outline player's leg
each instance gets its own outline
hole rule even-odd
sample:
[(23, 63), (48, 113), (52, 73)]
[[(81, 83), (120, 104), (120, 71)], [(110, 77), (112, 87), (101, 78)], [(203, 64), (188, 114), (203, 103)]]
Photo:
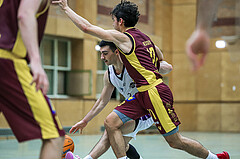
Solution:
[(102, 136), (98, 142), (90, 152), (89, 154), (93, 159), (97, 159), (98, 158), (103, 154), (109, 149), (110, 145), (108, 138), (108, 136), (106, 130), (105, 130)]
[[(129, 140), (126, 144), (128, 145), (126, 151), (127, 149), (126, 153), (128, 158), (133, 159), (140, 159), (142, 158), (135, 148), (130, 144), (128, 144), (128, 143), (132, 138), (136, 139), (136, 136), (138, 132), (149, 128), (149, 127), (153, 125), (154, 122), (151, 116), (150, 115), (150, 114), (143, 116), (136, 120), (135, 121), (136, 124), (135, 125), (134, 131), (131, 133), (122, 135), (125, 137), (129, 137)], [(126, 138), (125, 141), (126, 143)]]
[[(123, 154), (117, 153), (114, 154), (118, 157), (118, 158), (126, 156), (131, 159), (140, 159), (140, 156), (137, 151), (132, 145), (128, 144), (132, 137), (130, 137), (124, 136), (125, 145), (122, 145), (118, 151), (120, 152), (124, 151), (124, 146), (125, 146), (126, 153), (121, 153)], [(118, 144), (119, 146), (119, 139), (117, 135), (120, 135), (135, 131), (134, 130), (133, 124), (132, 124), (128, 126), (126, 125), (130, 124), (131, 120), (130, 122), (128, 122), (119, 128), (118, 127), (118, 126), (113, 129), (111, 128), (111, 132), (114, 131), (115, 131), (115, 133), (111, 134), (112, 135), (108, 134), (109, 139), (111, 140), (110, 138), (114, 138), (113, 141), (114, 140), (113, 144)], [(112, 119), (116, 118), (119, 118), (118, 115), (113, 114), (114, 117), (111, 116), (110, 118), (107, 118), (112, 121), (117, 121)], [(107, 122), (108, 129), (109, 127), (113, 127), (115, 126), (114, 123), (108, 123)], [(115, 145), (113, 146), (111, 142), (111, 146), (114, 147)], [(126, 126), (126, 129), (124, 129), (124, 126)], [(119, 126), (121, 124), (120, 122)], [(121, 131), (119, 132), (116, 131)], [(135, 122), (134, 120), (133, 122)], [(113, 124), (111, 125), (109, 124)], [(106, 125), (105, 126), (106, 128)], [(130, 130), (132, 131), (129, 131)], [(114, 148), (113, 149), (114, 151)]]
[[(107, 117), (104, 122), (105, 127), (107, 131), (108, 137), (113, 150), (117, 158), (119, 158), (126, 157), (125, 144), (120, 128), (123, 124), (123, 122), (120, 118), (117, 113), (113, 112), (111, 112)], [(122, 114), (123, 116), (125, 115), (123, 114)]]
[(220, 155), (224, 156), (223, 159), (229, 159), (229, 156), (227, 152), (224, 152), (220, 154), (214, 154), (208, 150), (202, 145), (197, 141), (195, 140), (189, 139), (191, 138), (184, 137), (178, 132), (177, 132), (173, 134), (168, 136), (167, 134), (165, 135), (164, 133), (164, 137), (165, 139), (172, 148), (183, 150), (197, 157), (209, 159), (218, 159), (218, 155)]
[[(89, 154), (93, 159), (98, 158), (109, 149), (110, 145), (108, 137), (106, 130), (105, 129), (104, 133), (98, 142), (94, 147)], [(126, 123), (120, 128), (123, 133), (126, 133), (133, 132), (135, 125), (135, 121), (131, 120)], [(124, 138), (126, 144), (127, 143), (131, 140), (131, 137), (127, 138)]]
[[(100, 157), (103, 154), (109, 149), (110, 145), (108, 137), (106, 130), (105, 130), (102, 136), (98, 142), (90, 152), (84, 159), (96, 159)], [(132, 120), (127, 122), (120, 128), (122, 132), (122, 133), (127, 134), (132, 133), (134, 130), (135, 126), (135, 122), (136, 121)], [(133, 138), (131, 137), (124, 137), (124, 139), (126, 147), (126, 151), (130, 150), (129, 149), (129, 147), (128, 142)], [(135, 150), (135, 153), (132, 149), (136, 149), (132, 146), (130, 148), (131, 152), (129, 152), (130, 155), (135, 156), (140, 155), (138, 154), (133, 154), (138, 152)], [(73, 153), (69, 153), (66, 158), (67, 159), (77, 158)], [(128, 156), (131, 159), (139, 159), (137, 158), (131, 158)]]
[(142, 103), (140, 104), (138, 99), (137, 101), (138, 96), (138, 93), (126, 100), (114, 109), (114, 111), (108, 115), (104, 122), (105, 127), (107, 131), (110, 143), (113, 150), (117, 158), (124, 159), (126, 158), (125, 146), (124, 141), (121, 130), (120, 129), (121, 126), (128, 121), (133, 119), (135, 120), (148, 113), (148, 111), (147, 110), (143, 108)]
[(177, 149), (183, 150), (197, 157), (203, 158), (207, 158), (208, 154), (208, 150), (205, 148), (198, 142), (194, 140), (184, 137), (178, 132), (177, 132), (173, 134), (168, 136), (166, 134), (166, 136), (164, 135), (165, 140), (167, 141), (170, 147)]
[(128, 148), (126, 152), (128, 158), (131, 159), (142, 159), (142, 158), (137, 151), (133, 145), (129, 144), (128, 143)]
[(45, 158), (52, 159), (60, 159), (62, 155), (62, 147), (64, 140), (64, 136), (56, 138), (44, 140), (42, 141), (42, 145), (40, 153), (40, 159), (47, 159)]
[[(165, 138), (169, 145), (173, 148), (184, 150), (195, 156), (199, 157), (206, 158), (208, 154), (208, 151), (200, 144), (191, 140), (188, 140), (180, 135), (178, 132), (178, 124), (180, 124), (177, 117), (176, 113), (174, 111), (172, 104), (173, 103), (171, 91), (170, 90), (166, 85), (163, 84), (159, 86), (152, 89), (148, 91), (149, 100), (147, 102), (149, 103), (148, 106), (149, 109), (158, 129), (160, 132)], [(164, 92), (165, 96), (161, 94), (164, 89)], [(158, 89), (162, 89), (159, 92)]]
[[(217, 159), (217, 156), (213, 154), (205, 148), (198, 142), (188, 138), (181, 136), (179, 132), (178, 131), (178, 126), (180, 123), (175, 112), (173, 107), (172, 94), (169, 88), (164, 84), (161, 84), (154, 88), (153, 88), (147, 92), (150, 100), (148, 105), (150, 109), (151, 115), (152, 115), (157, 127), (160, 132), (164, 137), (170, 146), (177, 149), (183, 150), (194, 156), (202, 158), (213, 159)], [(159, 92), (160, 96), (158, 94)]]
[[(35, 139), (49, 140), (52, 139), (59, 138), (59, 142), (55, 142), (57, 143), (55, 147), (49, 147), (49, 151), (53, 151), (60, 155), (58, 155), (53, 158), (58, 158), (58, 156), (61, 156), (63, 141), (60, 137), (65, 135), (54, 108), (50, 103), (49, 99), (43, 95), (41, 91), (36, 91), (35, 86), (30, 84), (32, 80), (32, 76), (30, 72), (29, 68), (25, 60), (19, 59), (9, 60), (11, 59), (1, 59), (0, 66), (2, 68), (6, 67), (9, 69), (1, 69), (1, 73), (4, 73), (4, 78), (1, 78), (0, 95), (0, 101), (3, 106), (1, 109), (11, 128), (19, 142)], [(42, 156), (42, 154), (39, 155)]]

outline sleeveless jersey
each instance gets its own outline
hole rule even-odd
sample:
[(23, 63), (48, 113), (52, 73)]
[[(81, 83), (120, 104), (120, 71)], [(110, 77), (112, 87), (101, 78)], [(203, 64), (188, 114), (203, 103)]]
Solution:
[[(19, 5), (21, 0), (0, 0), (0, 26), (1, 24), (0, 31), (0, 49), (8, 50), (9, 51), (21, 58), (27, 58), (28, 60), (26, 49), (22, 40), (18, 24), (18, 17), (17, 17)], [(43, 35), (47, 18), (48, 10), (50, 3), (50, 1), (46, 1), (45, 7), (41, 13), (37, 13), (36, 17), (37, 17), (38, 37), (39, 45)]]
[(157, 80), (162, 78), (162, 77), (158, 71), (159, 65), (158, 57), (155, 50), (155, 46), (154, 44), (149, 37), (137, 29), (135, 28), (131, 28), (127, 30), (126, 30), (125, 34), (129, 37), (132, 42), (133, 46), (130, 52), (129, 53), (125, 53), (120, 49), (119, 49), (121, 53), (120, 55), (123, 62), (129, 74), (136, 84), (136, 85), (140, 92), (139, 86), (140, 87), (146, 85), (146, 86), (150, 86), (154, 84)]
[(137, 93), (138, 91), (135, 85), (135, 84), (129, 75), (125, 67), (123, 65), (123, 69), (121, 74), (119, 75), (116, 74), (116, 71), (113, 65), (110, 65), (108, 68), (108, 74), (110, 83), (113, 84), (113, 85), (125, 98), (126, 99)]

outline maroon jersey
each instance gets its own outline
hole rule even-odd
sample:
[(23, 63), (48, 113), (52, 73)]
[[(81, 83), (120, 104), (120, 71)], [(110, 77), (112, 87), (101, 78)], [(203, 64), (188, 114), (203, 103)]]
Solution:
[[(23, 43), (19, 29), (17, 16), (20, 3), (21, 0), (0, 0), (0, 49), (8, 50), (9, 51), (13, 53), (22, 58), (28, 58), (27, 55), (26, 49)], [(43, 35), (47, 18), (48, 10), (50, 2), (51, 1), (46, 1), (45, 8), (44, 10), (37, 14), (38, 31), (39, 45)]]
[(144, 85), (151, 85), (155, 82), (162, 77), (158, 71), (159, 65), (158, 57), (155, 50), (155, 46), (154, 44), (149, 37), (137, 29), (135, 28), (130, 28), (124, 33), (131, 39), (133, 46), (129, 53), (123, 53), (122, 50), (120, 55), (123, 62), (129, 74), (136, 84), (138, 88)]

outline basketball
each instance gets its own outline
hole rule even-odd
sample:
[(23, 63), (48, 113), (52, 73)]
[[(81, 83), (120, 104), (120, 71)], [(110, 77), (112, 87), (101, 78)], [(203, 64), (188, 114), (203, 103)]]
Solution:
[(62, 159), (64, 159), (67, 152), (69, 151), (74, 152), (74, 143), (72, 139), (72, 138), (67, 135), (65, 135), (64, 145), (63, 146)]

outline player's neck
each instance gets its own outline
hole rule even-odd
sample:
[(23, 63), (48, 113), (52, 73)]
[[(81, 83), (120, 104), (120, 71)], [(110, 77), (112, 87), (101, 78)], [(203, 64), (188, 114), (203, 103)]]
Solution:
[(129, 27), (122, 26), (120, 29), (122, 33), (129, 29)]
[(121, 74), (123, 69), (123, 65), (119, 60), (119, 62), (113, 65), (117, 74)]

